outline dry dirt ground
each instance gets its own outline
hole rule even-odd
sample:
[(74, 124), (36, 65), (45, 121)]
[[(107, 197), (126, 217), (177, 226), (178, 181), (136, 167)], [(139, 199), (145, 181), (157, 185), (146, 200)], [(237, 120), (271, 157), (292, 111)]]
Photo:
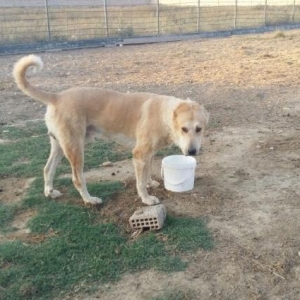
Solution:
[[(59, 90), (74, 86), (94, 86), (124, 91), (147, 91), (193, 99), (205, 104), (211, 118), (202, 153), (199, 157), (194, 191), (182, 194), (167, 193), (161, 187), (155, 192), (166, 206), (168, 212), (188, 216), (205, 218), (215, 238), (215, 247), (213, 251), (199, 251), (184, 256), (189, 263), (187, 271), (167, 274), (151, 270), (125, 275), (118, 283), (101, 286), (93, 295), (76, 294), (68, 295), (68, 299), (140, 300), (161, 293), (166, 290), (193, 290), (197, 299), (228, 299), (237, 300), (260, 299), (300, 299), (300, 135), (300, 30), (255, 35), (239, 36), (159, 44), (41, 53), (45, 66), (44, 71), (30, 80), (44, 89)], [(16, 124), (29, 119), (42, 118), (45, 108), (41, 104), (29, 99), (16, 89), (11, 77), (11, 71), (14, 63), (20, 56), (0, 57), (1, 94), (0, 103), (0, 124)], [(120, 162), (108, 171), (102, 169), (88, 173), (88, 180), (110, 179), (114, 167), (121, 171), (113, 178), (130, 181), (134, 177), (130, 162)], [(127, 206), (136, 202), (134, 184), (129, 184), (127, 198), (122, 197)], [(8, 184), (3, 181), (2, 185), (21, 188), (28, 182)], [(158, 178), (160, 163), (157, 159), (155, 171)], [(29, 218), (32, 212), (23, 217)], [(19, 224), (21, 230), (27, 231)]]

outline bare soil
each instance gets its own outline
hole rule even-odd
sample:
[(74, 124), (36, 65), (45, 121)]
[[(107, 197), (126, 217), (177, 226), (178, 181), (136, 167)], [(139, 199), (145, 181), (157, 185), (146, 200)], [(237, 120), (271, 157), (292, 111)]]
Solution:
[[(147, 91), (192, 99), (204, 103), (211, 116), (210, 125), (206, 132), (206, 138), (201, 156), (197, 158), (198, 164), (194, 191), (188, 193), (178, 194), (167, 192), (161, 187), (152, 192), (160, 198), (170, 214), (205, 218), (215, 238), (215, 249), (209, 252), (200, 250), (183, 258), (190, 263), (186, 271), (168, 274), (151, 270), (125, 275), (118, 283), (101, 286), (91, 295), (71, 293), (66, 299), (141, 300), (173, 289), (194, 290), (197, 299), (225, 299), (238, 300), (261, 299), (300, 299), (300, 152), (299, 125), (300, 101), (300, 30), (286, 32), (197, 40), (160, 44), (41, 53), (45, 66), (44, 71), (37, 76), (32, 76), (30, 80), (42, 88), (57, 91), (73, 86), (94, 86), (124, 91)], [(0, 124), (13, 124), (31, 119), (42, 118), (46, 109), (43, 105), (26, 97), (16, 89), (11, 76), (12, 66), (19, 56), (0, 57), (1, 68), (0, 73)], [(87, 173), (88, 180), (95, 181), (120, 179), (127, 184), (127, 191), (114, 201), (114, 205), (107, 204), (100, 212), (105, 216), (114, 216), (117, 222), (125, 222), (129, 214), (140, 204), (135, 193), (133, 171), (129, 160), (109, 167)], [(12, 185), (1, 181), (2, 189), (0, 196), (2, 202), (4, 193), (14, 195), (16, 187), (20, 190), (25, 189), (28, 182), (12, 178)], [(160, 178), (160, 160), (156, 159), (155, 176)], [(34, 212), (23, 215), (24, 223)]]

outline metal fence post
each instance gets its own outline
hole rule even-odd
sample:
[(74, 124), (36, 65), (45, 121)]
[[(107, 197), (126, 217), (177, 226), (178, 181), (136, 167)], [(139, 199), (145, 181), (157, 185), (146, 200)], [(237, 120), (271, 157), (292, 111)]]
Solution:
[(108, 26), (108, 22), (107, 7), (107, 2), (108, 1), (104, 0), (104, 15), (105, 23), (106, 37), (110, 36), (109, 35)]
[(51, 35), (50, 22), (49, 15), (48, 4), (48, 0), (45, 0), (45, 9), (47, 24), (48, 42), (49, 41), (51, 41)]
[(130, 0), (130, 9), (131, 19), (130, 17), (131, 24), (131, 28), (133, 28), (132, 16), (133, 16), (132, 2), (132, 0)]
[(295, 0), (293, 1), (293, 5), (292, 18), (292, 22), (295, 23)]
[(157, 35), (160, 35), (160, 4), (159, 0), (157, 0), (157, 12), (156, 10), (157, 16)]
[(267, 0), (265, 0), (264, 15), (264, 26), (268, 25), (267, 24), (267, 4), (268, 6)]
[(238, 0), (235, 0), (235, 6), (234, 21), (234, 29), (238, 28), (237, 27), (237, 17), (238, 9), (237, 8), (238, 4)]
[(198, 4), (197, 19), (197, 30), (199, 34), (200, 31), (200, 0), (198, 0)]

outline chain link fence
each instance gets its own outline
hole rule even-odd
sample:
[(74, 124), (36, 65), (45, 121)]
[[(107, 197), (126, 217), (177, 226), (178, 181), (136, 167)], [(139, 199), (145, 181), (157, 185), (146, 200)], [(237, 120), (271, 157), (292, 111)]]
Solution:
[(25, 0), (21, 1), (13, 0), (0, 0), (0, 54), (16, 53), (32, 51), (41, 51), (55, 49), (65, 49), (83, 47), (101, 46), (112, 44), (138, 42), (142, 38), (144, 42), (156, 38), (179, 36), (183, 37), (193, 34), (202, 35), (227, 34), (274, 29), (283, 27), (292, 28), (300, 27), (300, 4), (295, 0), (183, 0), (57, 0)]

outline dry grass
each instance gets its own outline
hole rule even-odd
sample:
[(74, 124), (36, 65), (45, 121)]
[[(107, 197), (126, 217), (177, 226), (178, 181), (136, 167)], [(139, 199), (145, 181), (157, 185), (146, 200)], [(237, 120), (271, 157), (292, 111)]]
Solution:
[(130, 7), (126, 6), (112, 7), (107, 7), (107, 25), (105, 21), (105, 11), (103, 7), (49, 7), (48, 13), (49, 17), (50, 35), (48, 31), (48, 24), (46, 11), (44, 7), (1, 8), (0, 13), (0, 44), (47, 41), (52, 40), (79, 40), (115, 37), (150, 36), (160, 34), (178, 34), (187, 33), (220, 31), (236, 29), (259, 27), (265, 25), (283, 24), (296, 22), (300, 20), (300, 15), (298, 16), (298, 6), (294, 11), (292, 6), (269, 6), (266, 14), (263, 6), (239, 7), (236, 12), (234, 6), (213, 7), (203, 7), (199, 9), (195, 7), (184, 7), (160, 6), (159, 15), (154, 5)]

